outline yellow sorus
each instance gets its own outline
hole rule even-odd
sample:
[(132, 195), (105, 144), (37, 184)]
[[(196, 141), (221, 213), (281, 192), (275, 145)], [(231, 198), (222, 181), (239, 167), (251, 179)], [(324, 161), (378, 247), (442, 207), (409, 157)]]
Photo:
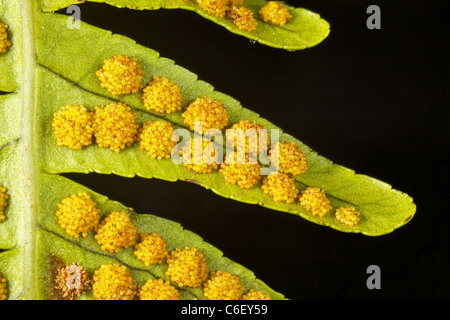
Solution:
[(140, 289), (138, 293), (140, 300), (180, 300), (180, 295), (176, 288), (171, 285), (169, 281), (163, 281), (162, 279), (154, 280), (149, 279)]
[(306, 209), (312, 212), (312, 214), (321, 217), (325, 216), (329, 212), (332, 207), (330, 204), (330, 202), (326, 196), (325, 191), (317, 187), (308, 187), (302, 191), (300, 197), (299, 196), (300, 205)]
[(170, 253), (170, 256), (167, 260), (168, 268), (165, 275), (171, 277), (171, 280), (176, 283), (181, 287), (194, 287), (192, 288), (200, 287), (203, 282), (207, 279), (209, 271), (204, 255), (200, 251), (195, 248), (191, 248), (187, 246), (183, 249), (177, 248)]
[[(218, 153), (216, 153), (215, 147), (212, 141), (203, 139), (201, 140), (193, 138), (195, 139), (191, 139), (191, 147), (189, 148), (189, 152), (184, 153), (182, 149), (183, 160), (184, 166), (189, 169), (197, 173), (210, 173), (215, 170), (219, 168)], [(196, 145), (200, 143), (202, 141), (202, 150), (196, 150)]]
[(105, 88), (114, 96), (125, 94), (136, 93), (143, 87), (142, 83), (143, 71), (140, 64), (137, 62), (137, 58), (130, 57), (127, 55), (117, 55), (109, 59), (105, 60), (102, 69), (98, 70), (96, 74), (101, 82), (101, 87)]
[(210, 277), (204, 284), (204, 296), (210, 300), (240, 300), (245, 289), (241, 284), (239, 277), (230, 273), (220, 270), (216, 271), (212, 271)]
[(298, 146), (294, 142), (288, 143), (290, 142), (280, 141), (282, 142), (277, 142), (270, 152), (269, 154), (273, 165), (278, 168), (280, 172), (288, 174), (292, 174), (294, 176), (304, 173), (308, 170), (308, 165), (307, 161), (306, 156)]
[(166, 77), (153, 76), (153, 80), (144, 88), (142, 98), (144, 105), (148, 110), (152, 110), (161, 113), (170, 113), (181, 110), (181, 106), (183, 99), (183, 97), (180, 89), (173, 81), (169, 81)]
[(95, 108), (94, 121), (94, 136), (99, 147), (109, 148), (113, 151), (118, 152), (126, 147), (128, 147), (136, 140), (140, 126), (136, 122), (137, 114), (131, 111), (130, 107), (120, 102)]
[(271, 296), (259, 290), (250, 289), (247, 293), (242, 296), (242, 300), (272, 300)]
[(4, 221), (5, 219), (4, 210), (7, 205), (7, 201), (6, 201), (9, 197), (7, 193), (6, 192), (6, 188), (5, 188), (0, 185), (0, 222)]
[(134, 254), (138, 259), (144, 262), (146, 266), (153, 264), (161, 264), (164, 258), (168, 257), (167, 245), (163, 238), (156, 233), (148, 234), (150, 233), (141, 233), (140, 236), (140, 242), (135, 245), (135, 249)]
[(93, 113), (87, 110), (84, 106), (78, 105), (67, 105), (61, 110), (54, 114), (54, 117), (51, 123), (56, 138), (59, 146), (66, 146), (72, 149), (80, 149), (91, 144), (92, 143), (93, 127)]
[(8, 33), (7, 31), (8, 27), (9, 26), (0, 21), (0, 53), (4, 53), (8, 50), (6, 49), (11, 46), (11, 42), (8, 39)]
[[(254, 186), (261, 178), (261, 166), (257, 163), (250, 163), (248, 155), (245, 156), (245, 159), (238, 159), (237, 153), (233, 152), (234, 156), (234, 163), (229, 163), (226, 161), (221, 164), (219, 172), (224, 176), (226, 182), (232, 184), (236, 184), (243, 189), (248, 189)], [(226, 156), (229, 158), (230, 154)]]
[(0, 300), (6, 300), (7, 298), (7, 280), (0, 275)]
[(201, 9), (215, 16), (220, 17), (224, 17), (228, 9), (228, 0), (196, 0), (196, 1)]
[(172, 149), (175, 147), (177, 142), (170, 139), (174, 130), (170, 122), (162, 121), (146, 121), (140, 131), (138, 139), (140, 143), (140, 149), (145, 150), (151, 158), (156, 159), (170, 159), (171, 157)]
[(197, 132), (199, 128), (196, 128), (196, 122), (201, 122), (201, 129), (199, 133), (203, 133), (209, 129), (216, 129), (221, 130), (228, 125), (228, 123), (230, 116), (227, 110), (219, 100), (213, 100), (206, 96), (203, 98), (198, 98), (187, 106), (182, 116), (184, 119), (184, 123), (188, 125), (190, 129)]
[(78, 238), (80, 234), (84, 237), (88, 236), (88, 232), (94, 229), (98, 225), (100, 218), (100, 211), (96, 206), (96, 204), (85, 191), (76, 195), (74, 194), (69, 197), (62, 200), (58, 205), (58, 210), (55, 214), (59, 217), (58, 223), (68, 234), (76, 238)]
[(353, 226), (359, 223), (360, 219), (360, 213), (356, 211), (354, 207), (353, 206), (351, 207), (342, 207), (337, 209), (335, 213), (336, 219), (340, 222), (348, 226)]
[(233, 5), (228, 12), (228, 17), (239, 29), (247, 31), (252, 32), (256, 30), (257, 22), (251, 10), (244, 6), (237, 6)]
[(128, 213), (124, 212), (113, 211), (97, 226), (95, 238), (103, 250), (113, 253), (118, 253), (121, 248), (127, 248), (135, 245), (135, 242), (138, 236), (137, 230), (137, 226), (135, 226)]
[(135, 280), (125, 266), (120, 266), (117, 264), (111, 264), (107, 265), (103, 265), (94, 272), (93, 281), (93, 286), (92, 286), (94, 297), (99, 300), (132, 300), (135, 296), (137, 292), (136, 289)]
[(288, 8), (278, 1), (268, 1), (267, 4), (262, 7), (259, 12), (261, 19), (269, 23), (282, 26), (286, 24), (287, 22), (291, 20), (292, 16), (290, 13)]
[(265, 193), (267, 193), (273, 197), (275, 201), (280, 202), (292, 203), (296, 198), (299, 192), (294, 179), (288, 175), (280, 172), (276, 172), (269, 175), (263, 179), (263, 183), (262, 188)]
[[(263, 125), (258, 125), (255, 121), (251, 122), (247, 120), (241, 120), (230, 127), (226, 132), (227, 141), (227, 145), (234, 146), (239, 152), (239, 148), (242, 148), (241, 144), (244, 143), (245, 145), (245, 152), (255, 156), (258, 154), (261, 154), (269, 149), (270, 143), (270, 139), (266, 129)], [(259, 139), (268, 141), (265, 143)], [(260, 150), (260, 145), (264, 146)], [(230, 130), (234, 130), (234, 132)]]
[(55, 279), (56, 284), (55, 287), (61, 294), (64, 299), (73, 300), (77, 297), (81, 295), (84, 291), (88, 289), (90, 285), (90, 280), (86, 269), (82, 266), (78, 264), (73, 263), (70, 265), (61, 267), (57, 271)]

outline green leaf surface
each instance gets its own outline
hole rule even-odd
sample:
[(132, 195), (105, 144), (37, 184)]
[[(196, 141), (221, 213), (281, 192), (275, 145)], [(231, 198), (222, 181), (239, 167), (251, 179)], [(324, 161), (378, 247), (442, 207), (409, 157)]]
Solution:
[(0, 152), (0, 185), (6, 188), (9, 196), (7, 208), (8, 216), (0, 225), (0, 249), (7, 249), (14, 248), (22, 240), (18, 237), (24, 236), (22, 232), (23, 216), (25, 210), (24, 205), (24, 194), (23, 192), (24, 184), (23, 170), (21, 166), (22, 151), (18, 142), (14, 141), (3, 147)]
[[(183, 9), (196, 12), (200, 15), (209, 20), (222, 26), (231, 32), (248, 38), (268, 46), (290, 50), (299, 50), (312, 47), (323, 41), (328, 35), (330, 31), (330, 27), (327, 21), (321, 18), (318, 14), (304, 8), (288, 7), (293, 19), (283, 26), (279, 26), (264, 22), (260, 17), (258, 13), (267, 1), (263, 0), (246, 0), (245, 5), (254, 12), (254, 16), (258, 23), (256, 30), (252, 32), (241, 30), (234, 25), (227, 17), (217, 17), (204, 11), (194, 1), (174, 0), (90, 0), (86, 2), (97, 2), (104, 3), (121, 8), (128, 8), (138, 10), (179, 9)], [(44, 11), (56, 11), (67, 7), (71, 5), (81, 3), (77, 0), (39, 0)]]
[[(319, 219), (295, 203), (289, 205), (275, 201), (261, 190), (260, 184), (249, 190), (243, 190), (234, 185), (226, 184), (219, 173), (197, 174), (169, 160), (152, 160), (136, 143), (119, 153), (92, 145), (81, 150), (58, 147), (50, 125), (54, 113), (69, 104), (82, 104), (89, 108), (119, 100), (131, 106), (138, 115), (139, 125), (148, 120), (163, 119), (169, 121), (176, 127), (185, 127), (180, 112), (164, 116), (147, 111), (143, 106), (140, 94), (114, 97), (100, 87), (94, 72), (101, 68), (103, 61), (117, 54), (126, 54), (138, 58), (144, 70), (144, 82), (148, 82), (153, 75), (163, 75), (172, 80), (182, 89), (185, 105), (196, 98), (207, 95), (222, 102), (231, 114), (230, 125), (240, 120), (255, 121), (269, 129), (281, 129), (251, 110), (245, 108), (235, 99), (218, 91), (191, 72), (162, 57), (155, 51), (137, 44), (129, 38), (83, 23), (80, 29), (68, 29), (68, 16), (41, 12), (39, 4), (48, 11), (69, 6), (73, 1), (13, 1), (1, 2), (0, 19), (9, 25), (8, 33), (13, 45), (6, 54), (0, 54), (0, 90), (6, 93), (0, 96), (0, 185), (6, 188), (9, 197), (5, 212), (6, 220), (0, 223), (0, 274), (8, 280), (8, 298), (13, 299), (52, 299), (55, 294), (53, 287), (53, 257), (57, 256), (67, 264), (78, 262), (85, 266), (90, 274), (102, 264), (118, 262), (127, 266), (140, 285), (150, 278), (165, 278), (165, 264), (147, 267), (136, 259), (131, 248), (112, 255), (102, 251), (91, 232), (87, 238), (75, 239), (67, 235), (57, 222), (55, 213), (57, 204), (64, 198), (84, 190), (95, 199), (103, 215), (116, 209), (130, 212), (139, 232), (158, 232), (167, 242), (170, 250), (178, 247), (195, 246), (205, 254), (210, 271), (221, 269), (238, 275), (246, 289), (253, 288), (270, 294), (273, 299), (284, 299), (283, 295), (271, 289), (246, 268), (226, 258), (219, 250), (176, 223), (149, 213), (137, 214), (131, 209), (58, 175), (69, 172), (114, 174), (126, 177), (138, 176), (173, 181), (182, 180), (196, 183), (224, 197), (297, 215), (315, 223), (328, 226), (341, 231), (375, 235), (388, 233), (408, 222), (414, 214), (416, 208), (410, 197), (375, 179), (357, 174), (322, 157), (298, 140), (286, 133), (280, 135), (281, 140), (296, 142), (307, 155), (309, 171), (295, 178), (300, 190), (312, 185), (323, 188), (329, 196), (334, 210), (340, 206), (353, 205), (361, 212), (361, 221), (356, 227), (350, 228), (338, 223), (332, 214)], [(201, 289), (179, 289), (184, 299), (205, 298)], [(179, 1), (165, 1), (164, 7), (182, 7)], [(80, 298), (93, 299), (92, 292), (89, 291)], [(111, 4), (121, 7), (125, 2), (111, 0)], [(149, 1), (136, 1), (136, 5), (153, 3)], [(286, 42), (283, 35), (279, 40)]]
[[(196, 75), (177, 65), (171, 60), (160, 57), (157, 52), (139, 45), (130, 39), (83, 23), (81, 30), (72, 30), (63, 27), (66, 21), (66, 16), (43, 14), (39, 19), (41, 27), (38, 36), (41, 40), (38, 46), (38, 63), (45, 68), (39, 69), (39, 77), (43, 94), (39, 96), (40, 104), (48, 107), (40, 117), (47, 120), (38, 135), (42, 140), (40, 144), (44, 146), (42, 163), (46, 171), (54, 173), (63, 172), (94, 172), (106, 174), (112, 173), (127, 177), (139, 176), (146, 178), (156, 178), (172, 181), (181, 180), (192, 181), (222, 196), (247, 203), (259, 204), (272, 209), (297, 214), (313, 222), (348, 232), (360, 232), (367, 235), (378, 235), (388, 233), (410, 220), (415, 209), (411, 198), (395, 190), (385, 183), (363, 175), (357, 175), (351, 170), (335, 164), (313, 151), (301, 142), (252, 111), (243, 107), (239, 102), (227, 95), (215, 90), (213, 86), (198, 79)], [(79, 103), (91, 108), (118, 100), (106, 90), (100, 87), (95, 72), (101, 68), (104, 60), (118, 53), (125, 54), (138, 58), (144, 70), (144, 83), (149, 82), (153, 75), (164, 76), (175, 81), (182, 91), (185, 105), (197, 97), (209, 96), (222, 102), (226, 107), (231, 116), (230, 124), (246, 119), (265, 125), (267, 129), (280, 129), (280, 141), (294, 141), (307, 155), (309, 169), (306, 174), (296, 176), (297, 184), (300, 190), (310, 186), (320, 187), (326, 191), (334, 208), (353, 205), (358, 208), (362, 216), (361, 222), (355, 227), (347, 227), (339, 222), (331, 215), (321, 218), (316, 217), (295, 202), (291, 204), (276, 202), (261, 190), (261, 183), (250, 190), (242, 190), (236, 185), (227, 184), (222, 176), (217, 172), (210, 174), (196, 174), (181, 165), (177, 165), (170, 160), (152, 160), (135, 144), (130, 148), (118, 154), (95, 146), (90, 146), (81, 151), (76, 151), (58, 147), (48, 124), (52, 117), (63, 105)], [(120, 96), (120, 100), (136, 110), (140, 124), (148, 120), (162, 119), (169, 121), (176, 127), (186, 128), (180, 111), (165, 115), (154, 113), (147, 111), (142, 102), (141, 95), (137, 94)], [(94, 54), (88, 49), (96, 45), (103, 49)], [(72, 48), (72, 40), (78, 38), (78, 48)]]
[(9, 123), (10, 125), (3, 127), (0, 133), (0, 148), (5, 145), (11, 142), (19, 139), (20, 131), (21, 113), (21, 109), (15, 106), (20, 105), (21, 101), (20, 102), (21, 97), (19, 94), (15, 93), (0, 95), (0, 117), (5, 123)]
[[(137, 259), (133, 249), (123, 249), (117, 254), (110, 254), (102, 250), (91, 233), (85, 238), (76, 239), (67, 235), (59, 225), (56, 215), (48, 214), (48, 208), (55, 208), (62, 199), (81, 192), (88, 192), (96, 203), (103, 214), (113, 211), (122, 211), (130, 213), (133, 221), (138, 227), (138, 232), (157, 233), (167, 242), (169, 252), (175, 248), (194, 247), (201, 251), (205, 256), (208, 267), (212, 270), (223, 270), (238, 275), (243, 286), (247, 289), (251, 288), (265, 292), (271, 295), (273, 299), (284, 299), (284, 296), (274, 291), (255, 277), (253, 273), (244, 267), (224, 257), (221, 251), (209, 244), (203, 241), (201, 237), (183, 228), (178, 223), (150, 214), (139, 214), (119, 203), (111, 200), (65, 178), (55, 175), (48, 175), (42, 174), (39, 186), (42, 196), (40, 202), (45, 204), (40, 211), (38, 220), (39, 228), (37, 239), (37, 256), (40, 261), (38, 274), (47, 275), (43, 285), (39, 286), (39, 299), (49, 299), (52, 292), (51, 265), (51, 255), (56, 255), (65, 261), (76, 261), (86, 267), (91, 274), (101, 264), (108, 264), (117, 263), (127, 266), (136, 280), (137, 285), (141, 286), (149, 279), (158, 279), (171, 280), (165, 275), (167, 264), (145, 266), (143, 262)], [(179, 288), (182, 298), (189, 300), (196, 299), (205, 299), (202, 288), (185, 288)], [(84, 298), (93, 298), (89, 291)]]
[(1, 77), (0, 78), (0, 91), (11, 92), (17, 88), (19, 83), (23, 65), (22, 61), (23, 57), (22, 55), (23, 39), (23, 28), (20, 17), (21, 17), (21, 7), (19, 3), (15, 1), (9, 1), (6, 3), (2, 0), (0, 8), (0, 18), (2, 22), (8, 26), (9, 40), (15, 44), (15, 45), (9, 48), (8, 53), (1, 55), (0, 70)]

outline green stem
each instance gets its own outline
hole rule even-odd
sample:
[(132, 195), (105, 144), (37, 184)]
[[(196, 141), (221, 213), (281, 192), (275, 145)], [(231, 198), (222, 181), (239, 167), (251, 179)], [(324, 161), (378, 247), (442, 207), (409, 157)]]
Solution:
[(21, 11), (22, 15), (23, 39), (23, 66), (21, 84), (19, 89), (22, 99), (21, 142), (23, 159), (24, 197), (24, 212), (22, 216), (23, 222), (23, 231), (19, 241), (19, 245), (22, 249), (24, 253), (24, 287), (26, 294), (23, 298), (28, 299), (34, 299), (36, 294), (36, 273), (35, 266), (36, 244), (37, 206), (37, 184), (36, 180), (38, 175), (37, 171), (35, 145), (35, 121), (36, 99), (36, 54), (35, 31), (35, 16), (37, 8), (34, 0), (26, 0), (21, 2), (22, 9)]

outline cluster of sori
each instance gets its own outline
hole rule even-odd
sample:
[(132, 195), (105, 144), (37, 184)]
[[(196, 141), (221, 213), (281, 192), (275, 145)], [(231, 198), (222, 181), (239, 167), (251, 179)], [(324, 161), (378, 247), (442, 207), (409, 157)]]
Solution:
[[(4, 53), (8, 50), (6, 49), (11, 46), (11, 42), (8, 39), (8, 34), (7, 30), (8, 26), (1, 21), (0, 22), (0, 53)], [(8, 196), (6, 192), (6, 188), (0, 185), (0, 223), (5, 220), (4, 210), (7, 205), (7, 200), (9, 196)], [(7, 300), (7, 282), (5, 278), (4, 279), (0, 273), (0, 300)]]
[[(0, 185), (0, 223), (5, 220), (5, 216), (4, 212), (5, 208), (7, 205), (7, 201), (6, 201), (9, 197), (7, 193), (6, 192), (6, 188)], [(7, 282), (5, 278), (4, 279), (0, 273), (0, 300), (6, 300), (7, 298)]]
[(7, 52), (7, 48), (11, 46), (11, 42), (8, 39), (8, 31), (7, 33), (8, 26), (1, 21), (0, 22), (0, 53), (5, 53)]
[[(184, 99), (182, 91), (178, 85), (164, 76), (155, 75), (143, 90), (141, 97), (145, 108), (157, 115), (180, 112), (184, 124), (200, 139), (192, 138), (179, 152), (184, 166), (198, 174), (208, 174), (217, 170), (228, 184), (234, 184), (243, 189), (250, 189), (260, 184), (263, 191), (271, 196), (274, 201), (289, 204), (296, 202), (313, 215), (322, 218), (331, 210), (332, 206), (324, 191), (318, 187), (310, 186), (300, 191), (296, 177), (306, 173), (308, 169), (307, 156), (295, 142), (281, 141), (271, 141), (264, 126), (253, 121), (244, 119), (230, 125), (230, 115), (225, 105), (220, 101), (207, 96), (199, 97), (182, 107)], [(172, 137), (175, 129), (171, 122), (165, 120), (145, 121), (141, 128), (137, 121), (138, 114), (122, 102), (116, 102), (105, 106), (97, 107), (91, 111), (80, 105), (66, 106), (54, 115), (52, 126), (58, 145), (76, 149), (80, 149), (91, 144), (94, 137), (98, 147), (106, 147), (118, 153), (138, 140), (140, 148), (153, 159), (171, 159), (177, 143)], [(137, 58), (118, 55), (104, 61), (102, 69), (97, 72), (101, 87), (105, 88), (113, 95), (125, 95), (138, 92), (143, 88), (142, 81), (144, 72)], [(353, 226), (359, 222), (359, 214), (354, 207), (343, 207), (336, 210), (336, 220), (348, 226)], [(262, 154), (266, 154), (272, 168), (271, 173), (262, 178), (261, 171), (262, 165), (258, 158)], [(225, 140), (213, 142), (206, 133), (211, 131), (219, 132), (221, 137), (226, 128)], [(226, 146), (225, 161), (220, 160), (221, 150)], [(243, 141), (245, 146), (243, 153), (240, 145)], [(248, 131), (254, 132), (252, 141)]]
[[(203, 297), (212, 300), (271, 300), (270, 294), (251, 288), (247, 290), (242, 284), (238, 276), (223, 270), (210, 270), (206, 262), (206, 258), (200, 250), (187, 244), (183, 248), (177, 247), (169, 251), (172, 246), (163, 239), (157, 232), (145, 231), (139, 233), (130, 213), (119, 211), (113, 211), (106, 214), (102, 217), (95, 201), (84, 191), (61, 200), (57, 207), (56, 215), (60, 226), (71, 237), (88, 237), (90, 231), (94, 233), (93, 237), (98, 244), (101, 251), (108, 255), (113, 255), (129, 248), (133, 248), (136, 264), (141, 263), (146, 266), (157, 265), (165, 265), (164, 279), (152, 277), (139, 287), (127, 267), (118, 263), (104, 264), (97, 269), (92, 271), (92, 278), (86, 268), (76, 262), (69, 264), (61, 263), (54, 274), (55, 287), (59, 293), (60, 297), (67, 299), (75, 299), (88, 290), (92, 290), (94, 298), (101, 300), (176, 300), (180, 299), (180, 288), (203, 288)], [(0, 297), (3, 295), (0, 287)]]
[(130, 107), (120, 102), (116, 102), (105, 106), (96, 107), (92, 111), (81, 105), (67, 105), (55, 114), (51, 124), (59, 146), (66, 146), (72, 149), (81, 149), (91, 144), (94, 136), (96, 142), (99, 147), (109, 148), (114, 151), (118, 152), (130, 146), (136, 140), (139, 128), (139, 126), (136, 122), (137, 114), (132, 111)]
[(4, 279), (0, 273), (0, 300), (6, 300), (7, 298), (7, 280), (5, 278)]
[[(308, 164), (306, 154), (293, 142), (281, 141), (276, 143), (269, 153), (270, 157), (277, 170), (265, 177), (263, 181), (262, 189), (273, 197), (275, 201), (282, 201), (288, 203), (294, 203), (298, 198), (298, 204), (316, 217), (322, 218), (331, 211), (333, 207), (324, 190), (318, 187), (309, 186), (300, 191), (297, 185), (295, 177), (304, 174), (308, 171)], [(356, 211), (354, 207), (341, 207), (336, 209), (335, 214), (335, 218), (341, 223), (350, 227), (355, 225), (359, 222), (360, 214)]]
[(252, 32), (256, 31), (258, 23), (254, 13), (258, 18), (267, 23), (282, 26), (289, 22), (292, 18), (289, 8), (278, 1), (269, 1), (263, 6), (257, 9), (251, 10), (249, 7), (245, 6), (245, 0), (183, 0), (187, 2), (197, 3), (199, 9), (207, 13), (219, 18), (229, 19), (235, 26), (241, 30)]
[(7, 193), (6, 192), (6, 188), (0, 185), (0, 223), (5, 220), (5, 208), (7, 205), (7, 200), (9, 197)]

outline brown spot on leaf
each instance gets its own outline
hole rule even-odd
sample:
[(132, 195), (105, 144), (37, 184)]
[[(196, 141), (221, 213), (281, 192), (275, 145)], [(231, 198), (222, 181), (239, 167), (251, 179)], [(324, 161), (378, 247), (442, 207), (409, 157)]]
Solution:
[(49, 287), (50, 296), (50, 300), (73, 300), (90, 287), (90, 281), (85, 268), (78, 264), (73, 263), (69, 266), (59, 257), (53, 254), (50, 258), (51, 281), (49, 282), (50, 288)]
[(50, 277), (51, 281), (48, 284), (49, 287), (48, 290), (50, 294), (49, 300), (67, 300), (62, 295), (60, 291), (55, 289), (55, 282), (54, 282), (58, 273), (58, 270), (61, 270), (59, 269), (65, 266), (65, 265), (64, 261), (59, 257), (53, 254), (49, 257), (50, 269)]
[(191, 183), (199, 185), (201, 184), (196, 180), (192, 179), (185, 179), (185, 181)]

